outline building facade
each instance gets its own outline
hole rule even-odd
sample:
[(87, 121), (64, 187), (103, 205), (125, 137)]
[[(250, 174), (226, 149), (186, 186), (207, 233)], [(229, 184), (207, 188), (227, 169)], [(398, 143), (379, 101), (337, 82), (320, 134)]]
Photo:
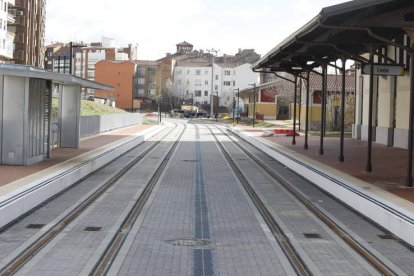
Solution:
[(202, 51), (197, 51), (187, 52), (183, 54), (178, 53), (171, 60), (175, 61), (172, 69), (173, 73), (172, 87), (174, 95), (188, 102), (191, 98), (191, 102), (197, 105), (201, 105), (207, 108), (212, 102), (216, 105), (230, 109), (232, 108), (233, 99), (236, 95), (236, 89), (243, 89), (247, 87), (251, 84), (259, 82), (259, 75), (250, 69), (251, 64), (257, 61), (261, 57), (253, 51), (255, 50), (240, 50), (235, 56), (225, 55), (218, 57), (214, 57), (209, 53), (205, 53)]
[(46, 46), (44, 66), (46, 70), (56, 71), (55, 72), (70, 74), (70, 49), (69, 44), (61, 43), (57, 43), (50, 45)]
[(9, 62), (13, 59), (13, 44), (15, 33), (11, 31), (12, 26), (15, 22), (14, 15), (10, 13), (15, 3), (15, 0), (1, 0), (0, 3), (0, 62), (4, 63)]
[(10, 24), (9, 31), (15, 34), (14, 40), (13, 63), (40, 67), (44, 67), (44, 49), (45, 27), (45, 10), (46, 0), (15, 0), (14, 6), (9, 6), (9, 12), (15, 17), (14, 22)]

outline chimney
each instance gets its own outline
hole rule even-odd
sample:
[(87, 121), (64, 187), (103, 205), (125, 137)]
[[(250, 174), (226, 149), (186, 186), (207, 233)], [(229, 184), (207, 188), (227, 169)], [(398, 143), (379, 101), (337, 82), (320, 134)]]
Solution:
[(240, 54), (242, 50), (241, 48), (238, 48), (238, 53)]
[(172, 56), (171, 55), (171, 53), (166, 53), (166, 57)]

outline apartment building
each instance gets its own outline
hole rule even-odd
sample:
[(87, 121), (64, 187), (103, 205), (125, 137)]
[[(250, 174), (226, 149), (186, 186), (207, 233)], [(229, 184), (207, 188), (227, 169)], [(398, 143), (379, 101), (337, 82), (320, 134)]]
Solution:
[(9, 12), (9, 8), (14, 7), (15, 1), (13, 0), (0, 0), (0, 63), (10, 62), (13, 58), (13, 43), (15, 35), (10, 29), (12, 24), (15, 22), (14, 16)]
[(70, 74), (70, 47), (68, 43), (57, 43), (46, 46), (44, 66), (45, 69), (61, 73), (65, 73)]
[(251, 49), (245, 50), (240, 49), (238, 53), (234, 55), (225, 55), (218, 57), (214, 57), (210, 54), (199, 51), (194, 51), (176, 56), (174, 57), (175, 61), (173, 69), (173, 93), (178, 97), (186, 100), (191, 99), (194, 104), (208, 106), (214, 98), (214, 104), (221, 106), (230, 108), (232, 104), (236, 89), (243, 89), (249, 87), (250, 84), (259, 82), (259, 75), (250, 69), (251, 65), (261, 57)]
[(115, 106), (129, 111), (132, 109), (135, 111), (141, 108), (141, 104), (146, 100), (150, 98), (156, 98), (156, 86), (155, 88), (157, 64), (155, 61), (138, 60), (134, 61), (117, 61), (101, 60), (96, 65), (96, 81), (115, 87), (113, 91), (96, 90), (94, 94), (95, 99), (99, 99), (104, 101), (104, 103), (110, 103)]
[(14, 5), (10, 5), (8, 9), (10, 14), (14, 16), (14, 22), (10, 23), (9, 31), (15, 34), (14, 41), (13, 63), (19, 64), (30, 65), (38, 67), (44, 67), (44, 53), (45, 23), (45, 10), (46, 0), (15, 0)]

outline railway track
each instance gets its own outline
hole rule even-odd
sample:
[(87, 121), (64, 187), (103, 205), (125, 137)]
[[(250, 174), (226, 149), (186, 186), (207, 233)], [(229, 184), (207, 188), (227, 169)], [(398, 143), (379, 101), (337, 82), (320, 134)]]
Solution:
[[(161, 138), (151, 145), (103, 184), (84, 200), (72, 208), (63, 218), (53, 225), (49, 226), (38, 238), (29, 245), (19, 250), (21, 251), (0, 268), (0, 275), (12, 275), (17, 272), (56, 237), (72, 222), (80, 216), (95, 202), (112, 187), (126, 174), (138, 164), (142, 160), (147, 156), (159, 145), (162, 140), (171, 135), (179, 128), (176, 123), (175, 126), (161, 137)], [(151, 179), (127, 216), (117, 232), (114, 236), (98, 263), (94, 268), (92, 274), (96, 275), (100, 275), (105, 272), (107, 267), (128, 233), (129, 226), (134, 222), (142, 207), (145, 203), (162, 171), (165, 167), (179, 140), (178, 138), (169, 150), (161, 164), (157, 169)], [(180, 138), (186, 127), (185, 124), (180, 130)]]
[[(238, 166), (217, 136), (213, 129), (218, 130), (220, 135), (224, 135), (236, 145), (238, 149), (242, 151), (247, 156), (255, 163), (259, 165), (278, 185), (280, 185), (298, 200), (302, 204), (327, 226), (341, 239), (351, 248), (356, 252), (377, 271), (382, 275), (398, 275), (391, 268), (386, 265), (376, 256), (355, 239), (324, 213), (315, 206), (311, 201), (306, 198), (299, 192), (285, 179), (271, 168), (264, 162), (250, 152), (233, 137), (235, 136), (229, 134), (224, 130), (215, 126), (205, 125), (209, 129), (230, 165), (232, 169), (237, 176), (262, 216), (271, 230), (273, 235), (286, 255), (292, 266), (299, 275), (313, 275), (311, 270), (290, 241), (289, 237), (285, 234), (281, 228), (272, 216), (266, 205), (256, 193), (254, 189)], [(243, 138), (238, 136), (237, 138), (248, 144)], [(275, 160), (270, 156), (263, 152), (268, 158)]]

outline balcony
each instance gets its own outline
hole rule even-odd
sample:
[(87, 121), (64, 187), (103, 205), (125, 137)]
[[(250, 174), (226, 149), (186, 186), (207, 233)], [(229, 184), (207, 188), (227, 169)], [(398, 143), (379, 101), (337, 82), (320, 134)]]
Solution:
[(21, 62), (25, 61), (25, 51), (23, 50), (15, 50), (13, 53), (13, 57), (16, 62)]
[(25, 42), (25, 38), (23, 33), (21, 33), (17, 34), (14, 38), (14, 42), (17, 43), (24, 44)]
[(9, 13), (7, 15), (7, 20), (8, 24), (14, 24), (15, 22), (15, 16), (13, 14)]
[(23, 9), (27, 9), (28, 3), (28, 1), (26, 0), (15, 0), (15, 4), (14, 7), (16, 8)]
[(14, 18), (14, 22), (13, 23), (9, 23), (10, 26), (25, 26), (26, 24), (26, 16), (24, 15), (18, 15)]

